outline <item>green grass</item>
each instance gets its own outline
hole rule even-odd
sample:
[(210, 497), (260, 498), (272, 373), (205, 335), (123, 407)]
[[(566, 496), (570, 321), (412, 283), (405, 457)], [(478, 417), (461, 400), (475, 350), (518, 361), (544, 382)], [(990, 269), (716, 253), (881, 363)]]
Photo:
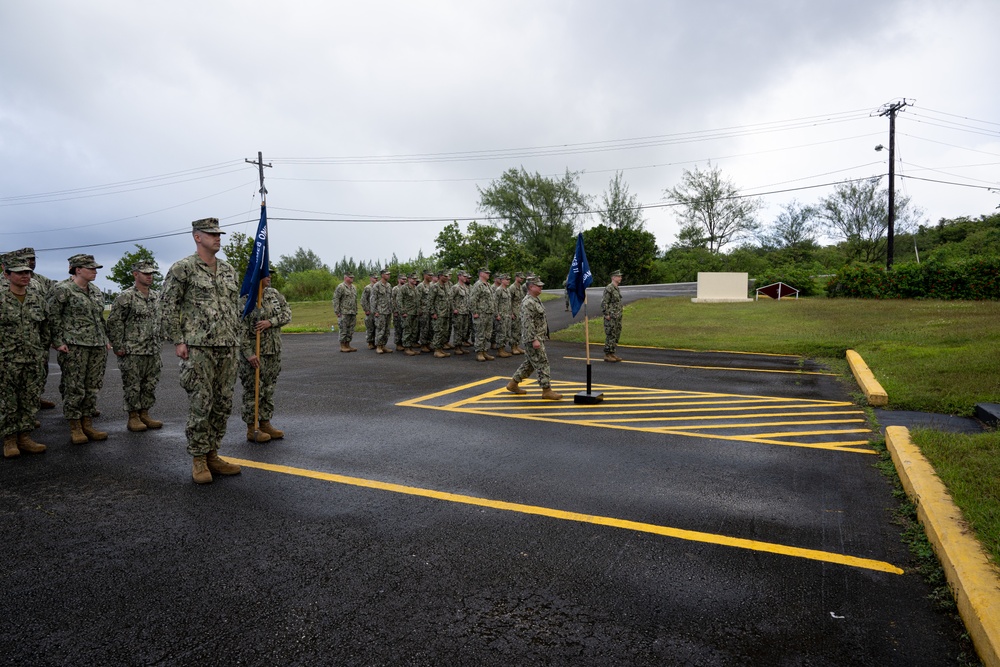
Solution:
[[(621, 341), (623, 345), (796, 354), (820, 359), (842, 373), (846, 368), (843, 352), (852, 348), (862, 356), (889, 395), (891, 409), (924, 411), (970, 416), (977, 402), (1000, 402), (1000, 302), (988, 302), (826, 299), (822, 298), (725, 304), (694, 304), (687, 298), (666, 298), (642, 300), (626, 307)], [(553, 335), (557, 340), (583, 341), (582, 323)], [(603, 341), (602, 321), (591, 320), (590, 341)]]

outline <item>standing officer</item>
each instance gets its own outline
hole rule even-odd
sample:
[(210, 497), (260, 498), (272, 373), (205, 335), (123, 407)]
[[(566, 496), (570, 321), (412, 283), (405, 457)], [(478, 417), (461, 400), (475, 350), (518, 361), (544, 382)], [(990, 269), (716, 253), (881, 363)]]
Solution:
[[(270, 423), (274, 410), (274, 397), (276, 382), (281, 370), (281, 328), (291, 321), (292, 313), (283, 295), (271, 286), (271, 279), (269, 275), (261, 280), (263, 290), (260, 309), (255, 307), (243, 322), (239, 373), (243, 388), (242, 405), (242, 417), (247, 426), (247, 441), (266, 442), (272, 439), (283, 439), (283, 431), (274, 428)], [(256, 373), (256, 368), (260, 368), (259, 399), (256, 412), (259, 422), (254, 422)], [(258, 357), (256, 344), (258, 331), (260, 335), (260, 353)]]
[(389, 283), (390, 271), (388, 267), (382, 270), (380, 280), (373, 285), (370, 300), (370, 306), (372, 310), (375, 324), (375, 339), (376, 353), (381, 354), (390, 353), (394, 351), (386, 347), (391, 326), (392, 296), (392, 287)]
[(420, 346), (420, 351), (429, 353), (432, 352), (430, 345), (432, 334), (429, 299), (429, 294), (432, 283), (432, 278), (433, 272), (427, 268), (423, 272), (423, 280), (416, 286), (421, 299), (419, 318), (418, 342)]
[(400, 287), (395, 295), (397, 310), (402, 322), (402, 340), (403, 352), (408, 356), (418, 355), (419, 351), (414, 349), (417, 345), (417, 339), (419, 327), (420, 295), (417, 289), (418, 275), (414, 273), (408, 277), (408, 282)]
[(340, 344), (340, 351), (346, 353), (357, 351), (357, 348), (353, 348), (350, 344), (356, 324), (356, 318), (358, 309), (356, 288), (353, 283), (355, 277), (350, 273), (345, 273), (343, 280), (335, 290), (333, 298), (333, 308), (338, 321)]
[(519, 271), (514, 275), (514, 280), (507, 289), (510, 293), (512, 314), (511, 329), (511, 337), (512, 345), (511, 354), (518, 355), (524, 354), (524, 350), (520, 346), (520, 331), (521, 327), (520, 310), (520, 305), (526, 293), (523, 283), (524, 279), (524, 273)]
[(366, 337), (368, 349), (375, 349), (375, 338), (376, 330), (371, 303), (371, 297), (372, 289), (378, 278), (375, 273), (371, 273), (369, 277), (369, 284), (364, 287), (362, 291), (361, 302), (361, 307), (365, 314)]
[(405, 273), (401, 271), (397, 277), (397, 285), (392, 288), (393, 327), (394, 335), (394, 344), (396, 351), (404, 351), (403, 342), (403, 326), (401, 314), (398, 307), (398, 294), (400, 290), (407, 283), (408, 279)]
[[(12, 257), (18, 257), (25, 262), (31, 271), (31, 284), (39, 289), (43, 298), (47, 298), (48, 293), (56, 281), (35, 272), (36, 262), (36, 253), (32, 247), (26, 247), (11, 254)], [(42, 371), (42, 392), (47, 380), (49, 368), (49, 349), (47, 348), (40, 354), (39, 361)], [(40, 397), (39, 407), (43, 409), (52, 409), (56, 407), (54, 403)]]
[(160, 377), (162, 364), (161, 355), (160, 313), (157, 290), (150, 289), (158, 267), (152, 262), (138, 262), (131, 267), (135, 285), (121, 292), (112, 305), (107, 322), (108, 336), (114, 352), (117, 357), (123, 385), (124, 408), (128, 415), (127, 430), (134, 432), (142, 432), (148, 429), (160, 429), (163, 423), (148, 416), (148, 411), (155, 403), (155, 391)]
[(475, 347), (477, 356), (476, 360), (481, 362), (494, 360), (493, 356), (488, 354), (488, 350), (492, 336), (496, 316), (495, 307), (495, 300), (489, 280), (490, 272), (486, 267), (479, 269), (479, 279), (470, 291), (469, 300), (469, 307), (472, 317), (476, 335)]
[(529, 277), (527, 281), (528, 294), (521, 303), (521, 318), (522, 322), (521, 341), (526, 352), (526, 358), (518, 368), (505, 388), (516, 394), (526, 394), (526, 391), (518, 386), (521, 381), (529, 376), (533, 371), (537, 371), (539, 384), (542, 388), (542, 399), (561, 400), (563, 396), (551, 389), (550, 368), (543, 341), (547, 338), (547, 326), (544, 307), (537, 296), (542, 292), (543, 283), (538, 277)]
[(456, 354), (465, 354), (463, 346), (471, 346), (471, 319), (468, 300), (470, 288), (469, 283), (469, 274), (463, 270), (459, 270), (457, 274), (458, 278), (452, 289), (452, 321)]
[(54, 284), (47, 297), (52, 345), (59, 353), (57, 358), (61, 371), (60, 391), (62, 395), (64, 416), (69, 422), (72, 444), (79, 444), (107, 439), (107, 433), (94, 429), (92, 423), (97, 407), (97, 396), (103, 384), (109, 343), (103, 314), (104, 302), (103, 295), (93, 282), (100, 267), (92, 255), (78, 254), (69, 258), (70, 280)]
[(621, 332), (623, 310), (621, 294), (619, 288), (622, 278), (621, 272), (617, 270), (611, 273), (611, 283), (606, 286), (602, 296), (601, 309), (604, 316), (605, 343), (604, 348), (604, 362), (618, 362), (623, 360), (616, 355), (616, 351)]
[(22, 258), (12, 254), (3, 258), (5, 285), (0, 292), (0, 363), (0, 434), (3, 438), (4, 458), (18, 457), (22, 452), (34, 454), (44, 452), (47, 447), (32, 440), (29, 433), (35, 428), (35, 418), (44, 381), (38, 361), (39, 356), (49, 350), (49, 336), (46, 304), (41, 291), (30, 289), (31, 269)]
[(433, 338), (431, 346), (434, 350), (434, 358), (445, 358), (451, 356), (446, 350), (452, 347), (449, 342), (452, 307), (451, 293), (449, 282), (449, 273), (445, 271), (438, 271), (438, 281), (431, 286), (429, 292), (429, 301), (433, 332)]
[(174, 343), (176, 355), (180, 358), (180, 384), (187, 392), (190, 405), (186, 428), (187, 451), (192, 457), (192, 479), (200, 484), (213, 482), (212, 474), (233, 475), (241, 473), (241, 468), (220, 458), (218, 453), (232, 409), (234, 387), (237, 375), (239, 338), (238, 304), (240, 288), (235, 269), (228, 263), (216, 257), (221, 245), (221, 231), (217, 217), (192, 221), (192, 232), (196, 253), (174, 263), (168, 271), (161, 296), (164, 334)]
[(508, 344), (513, 346), (511, 326), (512, 322), (512, 311), (511, 294), (509, 290), (509, 274), (500, 274), (500, 285), (496, 288), (495, 293), (497, 308), (497, 321), (496, 346), (498, 350), (497, 357), (506, 358), (513, 356), (506, 348)]

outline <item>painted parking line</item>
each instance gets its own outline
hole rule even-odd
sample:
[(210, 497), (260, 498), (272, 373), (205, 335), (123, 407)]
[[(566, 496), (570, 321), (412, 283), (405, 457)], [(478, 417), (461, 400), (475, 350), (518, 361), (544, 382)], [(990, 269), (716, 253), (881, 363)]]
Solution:
[(497, 500), (402, 485), (305, 469), (226, 457), (229, 461), (245, 467), (318, 480), (427, 498), (449, 502), (546, 517), (556, 519), (603, 526), (654, 534), (677, 539), (788, 556), (895, 574), (904, 574), (902, 569), (887, 562), (826, 551), (797, 547), (628, 520)]
[[(730, 371), (801, 375), (824, 376), (838, 377), (836, 373), (821, 371), (809, 371), (798, 369), (770, 369), (751, 367), (744, 367), (722, 366), (715, 365), (711, 366), (660, 362), (652, 362), (628, 360), (623, 360), (617, 363), (693, 369), (702, 370)], [(585, 357), (564, 356), (564, 359), (579, 361), (586, 361)]]
[[(538, 384), (521, 384), (529, 393), (515, 396), (504, 388), (510, 378), (495, 376), (398, 403), (399, 406), (603, 428), (784, 446), (790, 446), (874, 455), (875, 451), (869, 443), (872, 435), (862, 410), (851, 402), (659, 389), (602, 384), (593, 386), (593, 390), (603, 392), (605, 398), (600, 404), (584, 405), (567, 401), (542, 400)], [(583, 383), (553, 381), (553, 387), (567, 394), (586, 391)]]

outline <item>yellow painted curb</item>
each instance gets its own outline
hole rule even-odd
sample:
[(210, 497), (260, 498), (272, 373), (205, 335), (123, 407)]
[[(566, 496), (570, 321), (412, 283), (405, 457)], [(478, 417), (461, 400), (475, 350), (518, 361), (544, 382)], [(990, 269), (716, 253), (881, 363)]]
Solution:
[(867, 365), (858, 353), (853, 350), (846, 350), (846, 358), (855, 378), (865, 395), (869, 405), (877, 407), (888, 405), (888, 397), (885, 391), (875, 378), (873, 374)]
[(900, 426), (886, 427), (886, 443), (906, 493), (916, 505), (918, 517), (942, 565), (962, 618), (983, 664), (989, 667), (1000, 667), (1000, 572), (989, 560), (930, 464), (911, 440), (908, 429)]

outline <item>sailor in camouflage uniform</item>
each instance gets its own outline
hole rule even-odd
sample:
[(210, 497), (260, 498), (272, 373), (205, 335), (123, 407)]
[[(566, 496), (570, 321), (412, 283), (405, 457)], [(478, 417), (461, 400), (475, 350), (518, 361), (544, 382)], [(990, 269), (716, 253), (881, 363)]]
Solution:
[(420, 351), (429, 353), (432, 352), (430, 345), (432, 337), (431, 315), (429, 301), (429, 291), (432, 284), (432, 271), (428, 270), (423, 270), (423, 280), (416, 286), (421, 299), (421, 303), (419, 317), (419, 327), (417, 337)]
[(186, 427), (187, 451), (193, 457), (192, 478), (197, 483), (213, 482), (212, 474), (231, 475), (240, 473), (240, 467), (218, 457), (218, 449), (226, 432), (227, 420), (232, 410), (234, 387), (237, 375), (239, 338), (239, 320), (238, 305), (240, 288), (235, 269), (228, 263), (216, 257), (221, 245), (221, 230), (215, 217), (192, 222), (196, 253), (174, 263), (168, 271), (160, 298), (165, 336), (174, 343), (176, 353), (180, 360), (180, 384), (187, 392), (190, 404)]
[(393, 309), (392, 313), (393, 319), (394, 344), (396, 351), (403, 351), (403, 324), (401, 314), (398, 309), (398, 294), (400, 289), (407, 283), (408, 279), (405, 273), (401, 271), (397, 277), (397, 285), (392, 287), (392, 305)]
[(521, 340), (526, 353), (526, 358), (515, 372), (506, 388), (516, 394), (526, 394), (526, 391), (518, 386), (520, 382), (530, 376), (532, 372), (537, 371), (539, 384), (542, 388), (542, 399), (561, 400), (563, 396), (551, 389), (550, 368), (544, 344), (548, 329), (546, 321), (545, 310), (538, 297), (542, 290), (543, 284), (538, 277), (528, 277), (527, 282), (528, 294), (521, 303)]
[(340, 345), (340, 351), (346, 353), (358, 350), (350, 345), (356, 324), (356, 318), (358, 310), (357, 297), (357, 290), (353, 283), (355, 277), (350, 273), (345, 273), (343, 281), (336, 287), (333, 298), (333, 308), (338, 321)]
[(393, 353), (392, 349), (387, 348), (389, 333), (391, 327), (392, 295), (392, 287), (389, 283), (390, 271), (388, 267), (382, 270), (380, 280), (372, 286), (371, 299), (371, 307), (375, 324), (375, 345), (377, 354)]
[(518, 355), (524, 354), (524, 350), (520, 346), (520, 332), (521, 328), (520, 309), (520, 305), (526, 293), (523, 282), (524, 278), (523, 272), (516, 272), (513, 283), (512, 281), (508, 288), (510, 295), (512, 313), (511, 328), (511, 341), (512, 345), (511, 354)]
[(449, 342), (451, 328), (452, 298), (449, 282), (449, 272), (440, 270), (437, 275), (438, 281), (431, 285), (428, 298), (432, 323), (433, 336), (431, 346), (434, 351), (434, 358), (445, 358), (451, 356), (446, 350), (454, 348)]
[(607, 285), (603, 293), (601, 305), (601, 310), (604, 316), (605, 342), (604, 349), (604, 362), (618, 362), (622, 360), (616, 353), (618, 342), (621, 332), (623, 310), (621, 294), (619, 288), (622, 278), (621, 272), (616, 270), (611, 275), (611, 283)]
[(114, 352), (117, 357), (122, 380), (124, 408), (128, 415), (127, 430), (135, 432), (162, 428), (162, 422), (154, 419), (148, 413), (155, 403), (155, 391), (160, 378), (162, 363), (161, 356), (160, 311), (157, 291), (151, 288), (158, 267), (153, 262), (139, 262), (131, 266), (135, 284), (121, 293), (112, 304), (107, 323), (108, 336)]
[[(247, 426), (247, 441), (265, 442), (283, 438), (284, 433), (270, 424), (274, 411), (274, 396), (276, 383), (281, 370), (281, 328), (291, 322), (292, 313), (283, 295), (271, 286), (271, 279), (269, 275), (260, 281), (263, 288), (260, 308), (255, 308), (243, 321), (239, 374), (243, 386), (242, 417)], [(258, 423), (254, 422), (256, 373), (256, 368), (260, 368), (259, 399), (257, 407)], [(258, 356), (256, 346), (257, 332), (260, 332), (260, 353)]]
[(395, 295), (397, 312), (402, 324), (402, 346), (404, 354), (408, 356), (414, 356), (420, 353), (417, 344), (417, 338), (419, 330), (420, 295), (417, 289), (418, 275), (414, 273), (409, 276), (407, 283), (401, 285)]
[(468, 300), (470, 288), (469, 283), (469, 273), (460, 269), (457, 273), (457, 282), (452, 288), (452, 326), (454, 342), (453, 344), (456, 350), (456, 354), (465, 354), (463, 347), (469, 345), (471, 340), (471, 318)]
[(57, 358), (61, 371), (60, 391), (62, 395), (64, 417), (69, 421), (72, 444), (80, 444), (107, 439), (107, 433), (93, 428), (92, 420), (97, 410), (97, 396), (103, 385), (109, 345), (104, 317), (104, 301), (102, 293), (93, 283), (100, 268), (92, 255), (78, 254), (68, 258), (72, 279), (54, 284), (47, 296), (52, 346), (59, 352)]
[(500, 274), (500, 286), (497, 287), (495, 293), (498, 317), (496, 326), (498, 330), (496, 336), (496, 346), (498, 350), (497, 356), (501, 358), (507, 358), (514, 355), (506, 350), (507, 346), (514, 344), (511, 328), (513, 318), (512, 311), (511, 294), (509, 290), (509, 274)]
[(494, 356), (487, 354), (496, 318), (494, 295), (489, 280), (490, 272), (486, 267), (479, 269), (479, 279), (471, 289), (469, 296), (469, 308), (472, 316), (476, 339), (475, 341), (476, 361), (489, 361), (494, 360)]
[[(36, 262), (36, 255), (33, 247), (27, 247), (11, 253), (11, 257), (18, 257), (25, 262), (31, 271), (31, 287), (38, 289), (45, 299), (49, 291), (56, 281), (35, 272)], [(49, 370), (49, 348), (48, 347), (38, 356), (42, 374), (42, 387), (43, 393)], [(56, 407), (54, 403), (40, 397), (39, 406), (43, 409), (51, 409)]]
[(38, 361), (39, 355), (48, 350), (50, 340), (45, 299), (40, 291), (29, 287), (31, 280), (31, 269), (24, 260), (15, 255), (3, 257), (5, 283), (0, 290), (0, 434), (3, 438), (4, 458), (18, 457), (22, 452), (34, 454), (44, 452), (46, 447), (30, 438), (30, 433), (35, 427), (35, 418), (44, 381)]
[(376, 328), (373, 311), (371, 307), (371, 298), (372, 290), (378, 278), (376, 274), (372, 273), (369, 277), (369, 284), (364, 287), (362, 291), (361, 302), (361, 307), (365, 314), (364, 322), (366, 330), (366, 338), (368, 349), (375, 349)]

